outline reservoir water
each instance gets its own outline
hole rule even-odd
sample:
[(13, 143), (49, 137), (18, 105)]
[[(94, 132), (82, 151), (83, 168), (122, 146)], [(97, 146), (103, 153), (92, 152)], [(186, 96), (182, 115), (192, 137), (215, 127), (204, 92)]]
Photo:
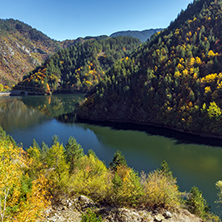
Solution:
[(71, 135), (81, 144), (86, 154), (89, 149), (93, 149), (98, 157), (103, 160), (108, 165), (117, 149), (123, 152), (129, 166), (134, 168), (137, 172), (145, 171), (147, 173), (158, 168), (163, 160), (166, 160), (178, 182), (181, 191), (189, 191), (193, 186), (197, 186), (203, 193), (203, 195), (211, 206), (214, 213), (220, 211), (215, 202), (217, 199), (217, 191), (214, 184), (219, 180), (222, 180), (222, 140), (203, 138), (184, 134), (169, 130), (152, 127), (141, 127), (125, 124), (100, 125), (75, 122), (75, 115), (66, 114), (73, 112), (77, 103), (82, 101), (84, 96), (80, 94), (70, 95), (37, 96), (21, 97), (0, 97), (0, 124), (4, 130), (14, 138), (17, 143), (22, 143), (24, 148), (29, 147), (34, 138), (40, 145), (43, 141), (50, 146), (53, 135), (58, 135), (61, 142), (65, 145)]

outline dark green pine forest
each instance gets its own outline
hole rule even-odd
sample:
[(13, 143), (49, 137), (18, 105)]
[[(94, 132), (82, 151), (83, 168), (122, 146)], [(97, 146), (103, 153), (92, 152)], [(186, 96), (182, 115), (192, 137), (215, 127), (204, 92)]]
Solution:
[(48, 59), (45, 62), (42, 66), (38, 67), (27, 75), (23, 77), (23, 79), (16, 87), (16, 89), (23, 89), (29, 91), (29, 90), (37, 92), (70, 92), (76, 91), (87, 92), (94, 86), (99, 83), (99, 80), (105, 78), (105, 72), (115, 63), (119, 60), (127, 56), (140, 45), (140, 41), (138, 39), (129, 37), (122, 37), (110, 38), (106, 36), (101, 36), (101, 38), (85, 40), (81, 41), (74, 45), (65, 49), (63, 49), (56, 53)]
[(134, 51), (130, 56), (118, 61), (109, 69), (104, 77), (97, 86), (92, 89), (90, 95), (80, 107), (78, 114), (79, 118), (98, 121), (131, 122), (142, 124), (151, 124), (204, 135), (211, 135), (222, 136), (222, 59), (221, 55), (222, 49), (222, 0), (195, 0), (193, 3), (188, 5), (187, 9), (179, 14), (176, 20), (171, 23), (168, 28), (153, 36), (150, 41), (146, 42)]

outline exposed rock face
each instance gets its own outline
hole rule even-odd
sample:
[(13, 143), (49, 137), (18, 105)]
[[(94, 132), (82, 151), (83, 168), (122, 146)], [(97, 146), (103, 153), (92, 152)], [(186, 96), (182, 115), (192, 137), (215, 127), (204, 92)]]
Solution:
[(17, 83), (17, 81), (21, 80), (23, 76), (40, 64), (51, 54), (55, 53), (61, 48), (61, 44), (56, 41), (51, 39), (42, 33), (23, 23), (17, 20), (10, 19), (4, 20), (0, 20), (0, 83), (11, 86), (13, 84)]
[(177, 210), (174, 212), (170, 212), (163, 209), (152, 211), (148, 209), (133, 209), (110, 207), (106, 207), (98, 205), (88, 197), (82, 195), (77, 198), (65, 199), (60, 201), (59, 203), (55, 204), (49, 209), (44, 213), (49, 216), (46, 216), (44, 222), (66, 222), (80, 222), (82, 213), (86, 212), (89, 207), (97, 214), (102, 216), (103, 221), (108, 222), (203, 222), (201, 219), (190, 213), (186, 210)]

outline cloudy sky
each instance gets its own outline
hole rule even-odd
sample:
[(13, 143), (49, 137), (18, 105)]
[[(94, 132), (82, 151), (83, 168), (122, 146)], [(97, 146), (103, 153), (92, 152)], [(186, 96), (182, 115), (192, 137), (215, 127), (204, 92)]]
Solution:
[(105, 35), (109, 35), (114, 32), (124, 30), (142, 30), (152, 28), (164, 28), (168, 26), (171, 21), (175, 19), (180, 11), (186, 8), (189, 3), (194, 2), (191, 0), (111, 0), (0, 0), (0, 18), (5, 19), (10, 18), (17, 19), (41, 31), (50, 37), (57, 40), (74, 39), (78, 37)]

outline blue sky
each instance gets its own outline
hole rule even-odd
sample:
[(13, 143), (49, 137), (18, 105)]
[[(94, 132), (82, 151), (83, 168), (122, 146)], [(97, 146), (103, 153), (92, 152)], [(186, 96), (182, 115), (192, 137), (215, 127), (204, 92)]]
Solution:
[(194, 1), (190, 0), (108, 0), (29, 0), (0, 0), (0, 18), (5, 19), (10, 18), (17, 19), (24, 22), (41, 31), (50, 37), (57, 40), (74, 39), (78, 37), (105, 35), (109, 35), (114, 32), (124, 30), (142, 30), (152, 28), (164, 28), (168, 26), (170, 22), (176, 18), (181, 9), (186, 9), (187, 5)]

